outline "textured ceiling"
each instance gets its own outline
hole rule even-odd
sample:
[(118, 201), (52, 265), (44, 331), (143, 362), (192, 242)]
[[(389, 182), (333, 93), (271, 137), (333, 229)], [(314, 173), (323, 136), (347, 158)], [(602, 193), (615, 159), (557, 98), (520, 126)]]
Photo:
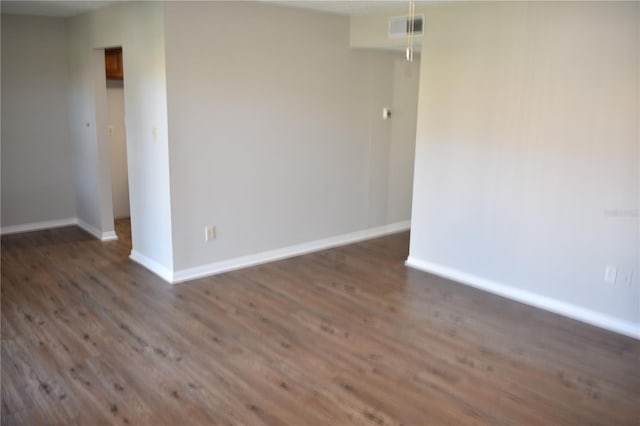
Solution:
[(3, 14), (32, 15), (56, 17), (68, 17), (73, 16), (93, 10), (98, 9), (117, 2), (118, 1), (24, 1), (8, 1), (2, 0), (0, 3), (0, 9)]
[[(392, 13), (405, 13), (408, 9), (409, 0), (289, 0), (285, 1), (277, 0), (259, 0), (286, 6), (303, 8), (328, 13), (347, 15), (358, 15)], [(34, 15), (58, 17), (69, 17), (104, 7), (122, 0), (100, 1), (61, 1), (57, 0), (33, 1), (12, 1), (0, 0), (1, 13), (27, 15)], [(416, 4), (425, 4), (434, 2), (417, 0)]]

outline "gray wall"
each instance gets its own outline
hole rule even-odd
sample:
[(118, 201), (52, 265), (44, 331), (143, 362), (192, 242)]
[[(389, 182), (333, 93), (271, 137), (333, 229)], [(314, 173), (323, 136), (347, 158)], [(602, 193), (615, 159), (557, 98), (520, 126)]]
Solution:
[[(433, 10), (427, 17), (428, 34), (423, 41), (410, 259), (413, 264), (481, 286), (542, 303), (546, 307), (631, 333), (640, 326), (639, 259), (639, 4), (635, 2), (542, 2), (536, 3), (498, 2), (444, 7)], [(605, 265), (618, 265), (618, 279), (614, 285), (604, 283)], [(633, 283), (625, 282), (632, 272)]]
[(418, 56), (412, 63), (407, 62), (401, 53), (394, 60), (392, 113), (390, 143), (387, 155), (389, 163), (387, 207), (387, 219), (391, 222), (406, 220), (410, 219), (411, 213), (417, 118), (417, 110), (420, 67), (420, 60)]
[[(108, 239), (113, 235), (113, 204), (119, 217), (120, 172), (108, 167), (115, 152), (113, 138), (120, 138), (117, 124), (111, 142), (107, 135), (109, 106), (113, 106), (105, 86), (100, 48), (116, 46), (124, 47), (126, 130), (133, 244), (132, 257), (171, 281), (174, 271), (389, 225), (391, 230), (408, 224), (411, 193), (411, 168), (406, 158), (413, 156), (413, 126), (410, 109), (415, 110), (416, 63), (412, 74), (399, 73), (397, 53), (349, 49), (349, 18), (253, 2), (181, 2), (177, 3), (131, 2), (74, 17), (58, 23), (59, 69), (68, 76), (59, 85), (60, 101), (51, 109), (62, 117), (47, 116), (65, 128), (72, 149), (32, 157), (39, 162), (60, 156), (67, 164), (52, 169), (67, 176), (67, 198), (76, 199), (68, 214), (96, 236)], [(3, 179), (3, 200), (5, 183), (24, 180), (32, 170), (22, 158), (15, 179)], [(214, 243), (204, 243), (203, 226), (216, 225), (218, 237)], [(398, 115), (389, 121), (382, 121), (382, 107), (391, 106)], [(40, 184), (53, 181), (39, 175), (32, 180)], [(171, 115), (167, 116), (167, 88), (170, 92)], [(63, 36), (66, 30), (67, 69), (65, 61)], [(49, 69), (34, 80), (50, 78)], [(31, 213), (51, 209), (25, 207)], [(49, 190), (59, 202), (62, 198), (59, 191)], [(37, 34), (37, 29), (27, 29), (28, 35)], [(15, 194), (26, 193), (17, 187)]]
[[(132, 230), (132, 257), (169, 280), (173, 269), (173, 252), (171, 236), (170, 192), (167, 126), (167, 110), (165, 70), (164, 5), (158, 2), (127, 2), (66, 20), (67, 48), (69, 59), (69, 97), (70, 127), (76, 159), (74, 168), (79, 219), (104, 232), (113, 229), (113, 217), (106, 114), (107, 106), (104, 70), (101, 78), (94, 72), (96, 55), (103, 55), (99, 48), (122, 46), (124, 71), (126, 78), (125, 104), (127, 151), (129, 170), (130, 207)], [(99, 85), (103, 93), (99, 96)]]
[(55, 18), (29, 17), (2, 15), (1, 82), (2, 99), (1, 162), (2, 209), (1, 222), (3, 228), (19, 225), (76, 218), (72, 167), (72, 156), (67, 108), (67, 73), (64, 20)]
[[(178, 270), (339, 235), (409, 219), (408, 201), (403, 199), (404, 210), (388, 215), (389, 185), (406, 185), (393, 194), (403, 193), (410, 200), (410, 180), (390, 176), (391, 121), (382, 121), (382, 108), (393, 104), (394, 78), (394, 59), (403, 54), (349, 49), (349, 18), (253, 2), (167, 2), (166, 6), (167, 76), (174, 255), (175, 266)], [(217, 227), (217, 240), (208, 243), (204, 241), (204, 227), (209, 224)]]

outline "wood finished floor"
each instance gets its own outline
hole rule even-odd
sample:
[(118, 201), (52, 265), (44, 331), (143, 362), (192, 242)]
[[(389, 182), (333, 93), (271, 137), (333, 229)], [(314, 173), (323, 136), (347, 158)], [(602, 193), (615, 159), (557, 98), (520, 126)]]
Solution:
[(127, 221), (117, 221), (118, 242), (101, 243), (75, 227), (2, 237), (1, 282), (2, 424), (258, 425), (447, 425), (486, 424), (541, 425), (640, 424), (640, 342), (404, 267), (409, 235), (405, 233), (172, 286), (128, 260), (130, 244)]

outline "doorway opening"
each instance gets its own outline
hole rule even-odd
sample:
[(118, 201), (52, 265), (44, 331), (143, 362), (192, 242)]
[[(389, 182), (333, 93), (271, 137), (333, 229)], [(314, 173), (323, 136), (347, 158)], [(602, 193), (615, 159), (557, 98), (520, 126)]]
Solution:
[(122, 64), (122, 48), (105, 49), (106, 92), (107, 106), (107, 129), (109, 140), (109, 156), (111, 172), (111, 180), (113, 211), (114, 220), (129, 219), (130, 213), (127, 153), (125, 119), (124, 86), (124, 76)]
[(130, 210), (127, 149), (124, 92), (124, 70), (122, 56), (122, 47), (105, 49), (106, 100), (107, 104), (107, 130), (109, 141), (109, 159), (111, 176), (112, 203), (115, 232), (120, 240), (130, 240)]

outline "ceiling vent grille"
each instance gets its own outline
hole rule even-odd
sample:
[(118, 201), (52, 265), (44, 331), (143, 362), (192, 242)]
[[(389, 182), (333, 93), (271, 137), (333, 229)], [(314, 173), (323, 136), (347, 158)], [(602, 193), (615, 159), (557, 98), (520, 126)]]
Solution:
[[(410, 19), (406, 16), (401, 17), (393, 17), (389, 19), (389, 30), (388, 34), (389, 38), (402, 38), (407, 37), (409, 31), (410, 25)], [(424, 29), (424, 15), (419, 15), (414, 17), (414, 36), (419, 36), (423, 35)]]

